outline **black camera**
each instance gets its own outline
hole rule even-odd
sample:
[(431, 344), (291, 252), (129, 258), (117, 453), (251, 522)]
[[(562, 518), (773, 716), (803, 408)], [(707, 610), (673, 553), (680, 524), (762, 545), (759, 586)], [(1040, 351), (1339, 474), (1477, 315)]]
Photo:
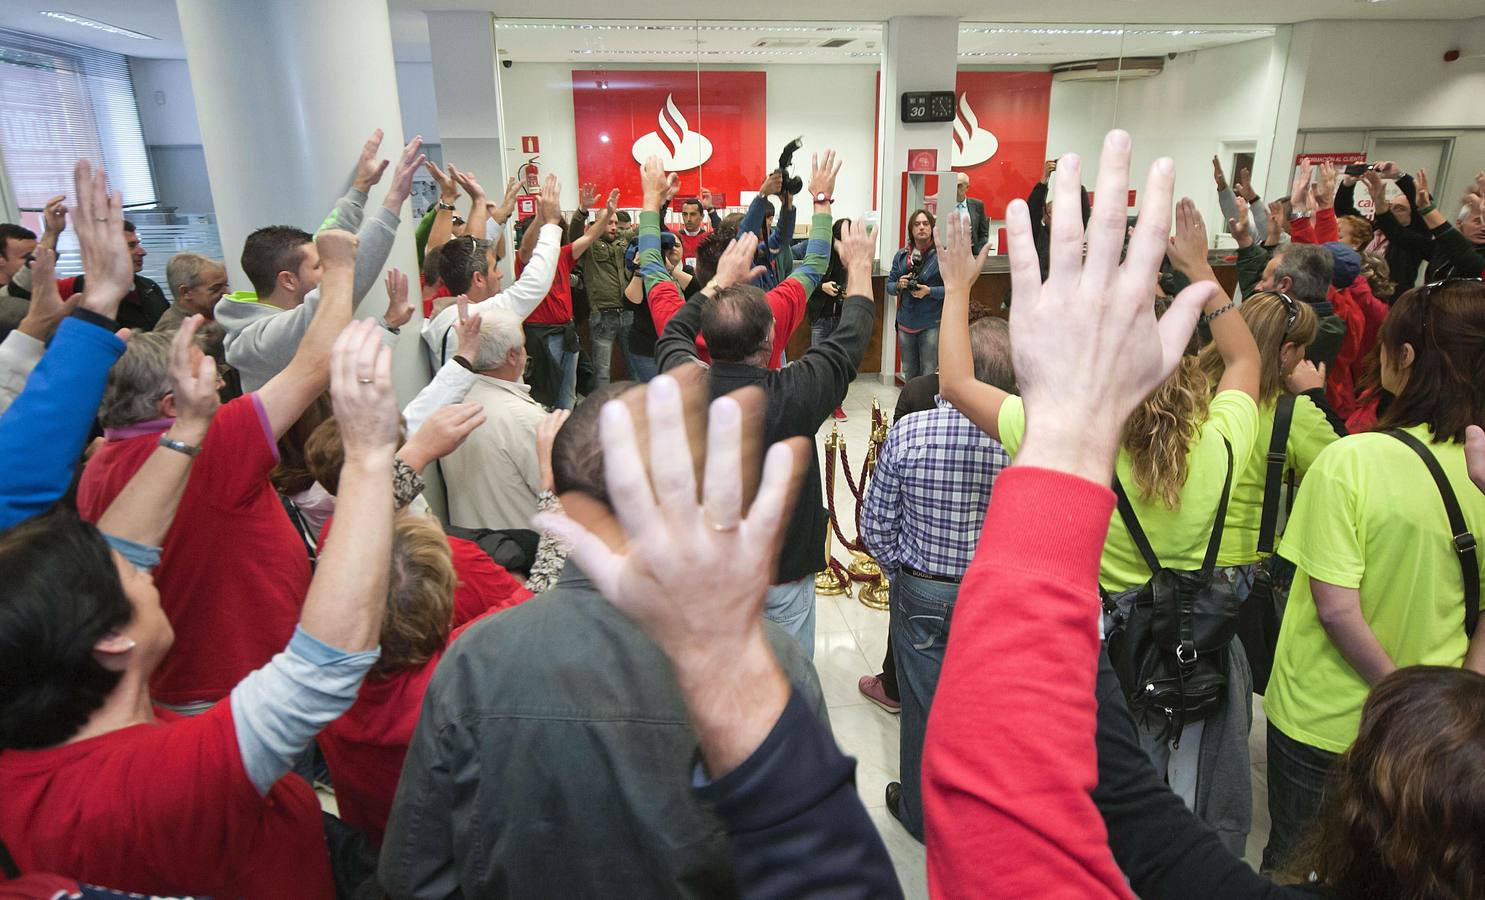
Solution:
[(799, 194), (803, 188), (802, 178), (790, 174), (793, 156), (803, 145), (803, 140), (801, 135), (788, 143), (779, 157), (777, 170), (783, 175), (781, 191), (794, 195)]
[(915, 290), (919, 285), (919, 279), (923, 267), (924, 259), (922, 252), (915, 248), (912, 252), (910, 259), (910, 264), (906, 276), (908, 280), (907, 290), (910, 292)]

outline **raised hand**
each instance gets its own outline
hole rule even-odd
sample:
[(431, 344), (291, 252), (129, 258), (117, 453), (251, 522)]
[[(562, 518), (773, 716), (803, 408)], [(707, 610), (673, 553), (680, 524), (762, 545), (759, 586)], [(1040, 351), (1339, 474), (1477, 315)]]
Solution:
[(381, 341), (378, 327), (373, 320), (364, 319), (351, 322), (339, 335), (332, 349), (330, 364), (330, 390), (334, 413), (339, 423), (346, 461), (373, 462), (384, 459), (389, 466), (399, 439), (400, 419), (391, 380), (391, 351)]
[(759, 194), (763, 196), (767, 196), (779, 194), (782, 190), (783, 176), (781, 171), (775, 170), (766, 176), (759, 188)]
[(94, 170), (90, 162), (84, 159), (79, 161), (74, 168), (74, 179), (77, 207), (73, 215), (74, 227), (80, 246), (86, 280), (86, 297), (80, 302), (84, 308), (109, 318), (115, 318), (121, 300), (132, 290), (134, 273), (132, 258), (124, 238), (121, 194), (109, 191), (106, 172), (101, 168)]
[(1248, 168), (1243, 168), (1239, 170), (1238, 175), (1233, 184), (1234, 190), (1236, 195), (1247, 200), (1250, 204), (1259, 197), (1253, 190), (1251, 184), (1251, 170)]
[(383, 319), (389, 328), (399, 328), (407, 323), (412, 317), (414, 309), (409, 300), (409, 276), (394, 266), (386, 273), (385, 284), (388, 299), (388, 303)]
[(1218, 155), (1212, 157), (1213, 174), (1217, 189), (1219, 193), (1226, 191), (1228, 187), (1227, 181), (1221, 164)]
[(456, 297), (454, 302), (458, 305), (458, 317), (457, 334), (458, 346), (456, 354), (472, 365), (478, 359), (481, 336), (480, 329), (482, 316), (477, 312), (473, 314), (469, 313), (467, 296), (462, 294)]
[(538, 204), (538, 210), (543, 222), (547, 224), (561, 224), (563, 220), (560, 201), (560, 186), (554, 174), (549, 174), (544, 181)]
[(439, 407), (432, 412), (398, 452), (398, 456), (411, 468), (420, 471), (433, 462), (446, 456), (461, 445), (471, 433), (486, 421), (486, 411), (479, 402), (466, 402)]
[(1420, 209), (1434, 204), (1430, 189), (1428, 175), (1425, 169), (1419, 169), (1415, 175), (1416, 201)]
[(1042, 181), (1049, 182), (1052, 174), (1056, 171), (1058, 163), (1057, 159), (1045, 160), (1044, 167), (1044, 173)]
[(1207, 255), (1209, 247), (1208, 237), (1204, 222), (1191, 198), (1182, 198), (1177, 207), (1174, 234), (1169, 238), (1167, 254), (1176, 269), (1193, 281), (1212, 277)]
[(1247, 247), (1253, 243), (1250, 226), (1250, 203), (1239, 193), (1236, 197), (1237, 216), (1228, 220), (1229, 230), (1239, 247)]
[(598, 191), (596, 185), (591, 183), (585, 183), (580, 186), (579, 197), (579, 209), (586, 210), (591, 209), (598, 199)]
[(1333, 208), (1338, 175), (1338, 171), (1333, 163), (1326, 161), (1319, 166), (1319, 176), (1316, 183), (1310, 191), (1315, 210)]
[(542, 490), (550, 491), (554, 489), (554, 474), (552, 464), (552, 449), (556, 436), (570, 415), (571, 410), (557, 409), (548, 414), (538, 425), (536, 440), (538, 457), (540, 482)]
[(218, 389), (219, 379), (215, 361), (195, 347), (195, 337), (205, 318), (198, 314), (186, 318), (173, 338), (170, 349), (169, 371), (177, 422), (171, 427), (178, 439), (197, 446), (205, 437), (210, 423), (220, 404)]
[(54, 237), (61, 234), (66, 225), (66, 216), (69, 210), (65, 202), (65, 195), (57, 195), (47, 201), (42, 212), (42, 221), (45, 234)]
[(673, 173), (666, 173), (658, 157), (653, 155), (645, 160), (641, 167), (641, 179), (644, 209), (652, 211), (663, 211), (666, 205), (679, 187), (679, 176)]
[(512, 177), (507, 180), (504, 194), (499, 204), (491, 212), (491, 216), (502, 226), (514, 212), (517, 197), (520, 187), (520, 182), (516, 178)]
[[(707, 771), (716, 778), (746, 759), (766, 736), (788, 700), (790, 688), (764, 638), (762, 608), (807, 444), (801, 437), (768, 449), (756, 498), (745, 510), (742, 472), (749, 471), (748, 453), (757, 437), (761, 395), (754, 387), (711, 402), (704, 459), (694, 453), (691, 435), (704, 426), (686, 411), (703, 409), (701, 379), (689, 378), (692, 403), (686, 403), (678, 379), (664, 374), (625, 398), (647, 406), (648, 453), (637, 436), (636, 418), (625, 401), (610, 401), (599, 416), (606, 485), (613, 502), (611, 511), (575, 491), (563, 496), (565, 514), (539, 513), (535, 525), (571, 545), (571, 557), (607, 599), (644, 631), (668, 656), (693, 721)], [(737, 703), (733, 709), (713, 702), (725, 694)], [(699, 502), (696, 471), (704, 466)]]
[(1278, 236), (1283, 233), (1288, 233), (1288, 219), (1282, 201), (1273, 201), (1266, 205), (1267, 225), (1267, 233), (1272, 236), (1275, 243), (1277, 243)]
[(1304, 159), (1300, 164), (1298, 172), (1293, 180), (1290, 198), (1292, 214), (1297, 216), (1303, 214), (1308, 210), (1311, 197), (1310, 186), (1313, 168), (1312, 162), (1308, 159)]
[(384, 135), (383, 130), (378, 127), (365, 143), (356, 163), (353, 179), (353, 187), (362, 193), (366, 193), (379, 182), (390, 161), (376, 159)]
[(46, 342), (56, 327), (82, 301), (82, 294), (75, 293), (65, 301), (61, 298), (55, 278), (56, 251), (50, 247), (38, 246), (33, 254), (32, 271), (32, 297), (24, 317), (16, 328), (22, 332), (42, 342)]
[(341, 230), (333, 229), (318, 233), (315, 237), (315, 242), (322, 266), (325, 270), (340, 269), (353, 269), (359, 241), (357, 235)]
[(1010, 310), (1013, 360), (1026, 411), (1027, 433), (1016, 463), (1059, 469), (1106, 485), (1125, 421), (1132, 410), (1171, 373), (1182, 357), (1202, 306), (1218, 287), (1202, 280), (1183, 290), (1157, 322), (1153, 303), (1156, 276), (1168, 245), (1175, 164), (1167, 157), (1153, 163), (1142, 193), (1141, 213), (1121, 265), (1131, 144), (1128, 133), (1115, 130), (1105, 138), (1096, 186), (1096, 202), (1088, 228), (1086, 260), (1080, 203), (1081, 165), (1076, 155), (1066, 155), (1058, 169), (1048, 255), (1049, 276), (1043, 284), (1026, 202), (1014, 199), (1007, 210), (1013, 291), (1017, 300)]
[(620, 196), (620, 189), (616, 187), (609, 192), (605, 206), (605, 211), (611, 216), (616, 213)]
[(1386, 211), (1387, 203), (1385, 186), (1382, 175), (1374, 169), (1363, 174), (1360, 179), (1365, 183), (1369, 194), (1373, 201), (1377, 216)]
[(474, 203), (483, 203), (486, 196), (485, 191), (476, 178), (475, 174), (471, 171), (462, 171), (451, 167), (455, 179), (459, 185)]
[(431, 161), (425, 159), (424, 167), (439, 187), (439, 201), (445, 204), (451, 205), (459, 198), (459, 191), (454, 179), (451, 164), (447, 173), (442, 170)]
[(817, 195), (822, 193), (828, 197), (833, 196), (837, 176), (842, 164), (836, 159), (835, 152), (831, 149), (826, 149), (822, 155), (811, 154), (811, 172), (807, 188), (811, 195)]
[[(963, 215), (952, 215), (945, 220), (946, 239), (935, 238), (937, 245), (937, 256), (941, 277), (946, 291), (959, 290), (967, 292), (979, 276), (990, 253), (988, 244), (978, 255), (973, 253), (971, 229)], [(921, 297), (928, 293), (926, 286), (919, 285), (923, 292), (914, 291), (914, 296)]]
[(1326, 367), (1323, 362), (1316, 364), (1308, 360), (1301, 360), (1286, 377), (1286, 387), (1291, 393), (1300, 394), (1310, 390), (1325, 388)]
[(422, 136), (417, 134), (405, 147), (394, 170), (383, 206), (391, 212), (400, 216), (401, 207), (411, 193), (413, 177), (418, 169), (423, 167), (426, 157), (419, 152), (422, 145)]
[(711, 212), (714, 208), (712, 190), (702, 187), (698, 198), (704, 211)]
[(749, 233), (742, 235), (730, 242), (717, 262), (715, 273), (710, 283), (706, 286), (709, 291), (715, 292), (740, 283), (747, 283), (765, 272), (765, 267), (752, 265), (758, 242), (757, 235)]
[(1373, 171), (1377, 173), (1381, 178), (1389, 180), (1395, 180), (1403, 174), (1399, 165), (1393, 161), (1379, 161), (1373, 165)]

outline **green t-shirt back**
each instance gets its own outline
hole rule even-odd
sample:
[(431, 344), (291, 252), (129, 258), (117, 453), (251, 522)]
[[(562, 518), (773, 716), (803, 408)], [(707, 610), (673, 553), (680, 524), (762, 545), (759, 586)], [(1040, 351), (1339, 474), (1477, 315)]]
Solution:
[[(1222, 438), (1226, 436), (1233, 450), (1234, 479), (1254, 449), (1259, 417), (1256, 402), (1245, 392), (1231, 390), (1219, 392), (1211, 401), (1208, 417), (1188, 452), (1189, 474), (1176, 510), (1167, 509), (1162, 502), (1144, 497), (1132, 478), (1128, 454), (1121, 448), (1116, 463), (1116, 472), (1128, 495), (1133, 509), (1162, 565), (1176, 569), (1198, 569), (1203, 561), (1227, 470), (1227, 458)], [(1117, 512), (1112, 517), (1101, 560), (1100, 585), (1112, 593), (1143, 585), (1152, 576)], [(1002, 405), (998, 421), (1002, 443), (1013, 456), (1018, 450), (1025, 431), (1025, 410), (1020, 398), (1012, 395)]]
[[(1265, 699), (1266, 716), (1288, 737), (1331, 752), (1342, 753), (1354, 742), (1369, 686), (1342, 656), (1319, 621), (1309, 579), (1359, 590), (1362, 612), (1373, 633), (1396, 665), (1461, 666), (1468, 644), (1463, 628), (1463, 581), (1443, 502), (1424, 463), (1402, 442), (1379, 432), (1344, 437), (1321, 452), (1306, 476), (1279, 551), (1298, 568), (1281, 628), (1272, 677)], [(1447, 476), (1473, 534), (1485, 536), (1485, 497), (1468, 479), (1462, 444), (1428, 444)], [(1432, 441), (1426, 425), (1406, 430), (1425, 443)]]

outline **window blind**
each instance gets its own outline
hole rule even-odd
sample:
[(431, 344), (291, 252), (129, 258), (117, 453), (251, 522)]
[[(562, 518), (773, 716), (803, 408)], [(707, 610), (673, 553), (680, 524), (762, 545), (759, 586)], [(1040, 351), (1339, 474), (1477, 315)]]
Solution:
[(127, 208), (155, 206), (157, 200), (126, 58), (120, 54), (61, 42), (0, 28), (0, 106), (0, 153), (15, 201), (22, 210), (39, 210), (49, 198), (63, 193), (73, 201), (72, 167), (83, 157), (107, 168), (112, 188), (120, 190)]

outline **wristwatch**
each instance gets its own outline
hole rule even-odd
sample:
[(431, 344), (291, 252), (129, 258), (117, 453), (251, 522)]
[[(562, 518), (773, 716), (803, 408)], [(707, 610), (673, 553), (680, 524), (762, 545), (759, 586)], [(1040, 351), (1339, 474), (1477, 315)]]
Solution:
[(833, 203), (833, 197), (823, 192), (816, 192), (813, 196), (813, 201), (816, 203)]
[(442, 202), (441, 200), (436, 202), (436, 209), (443, 210), (452, 211), (456, 208), (454, 204)]
[(171, 438), (166, 434), (162, 434), (159, 439), (158, 444), (163, 447), (176, 451), (191, 457), (195, 457), (201, 452), (202, 447), (188, 444), (182, 441)]

